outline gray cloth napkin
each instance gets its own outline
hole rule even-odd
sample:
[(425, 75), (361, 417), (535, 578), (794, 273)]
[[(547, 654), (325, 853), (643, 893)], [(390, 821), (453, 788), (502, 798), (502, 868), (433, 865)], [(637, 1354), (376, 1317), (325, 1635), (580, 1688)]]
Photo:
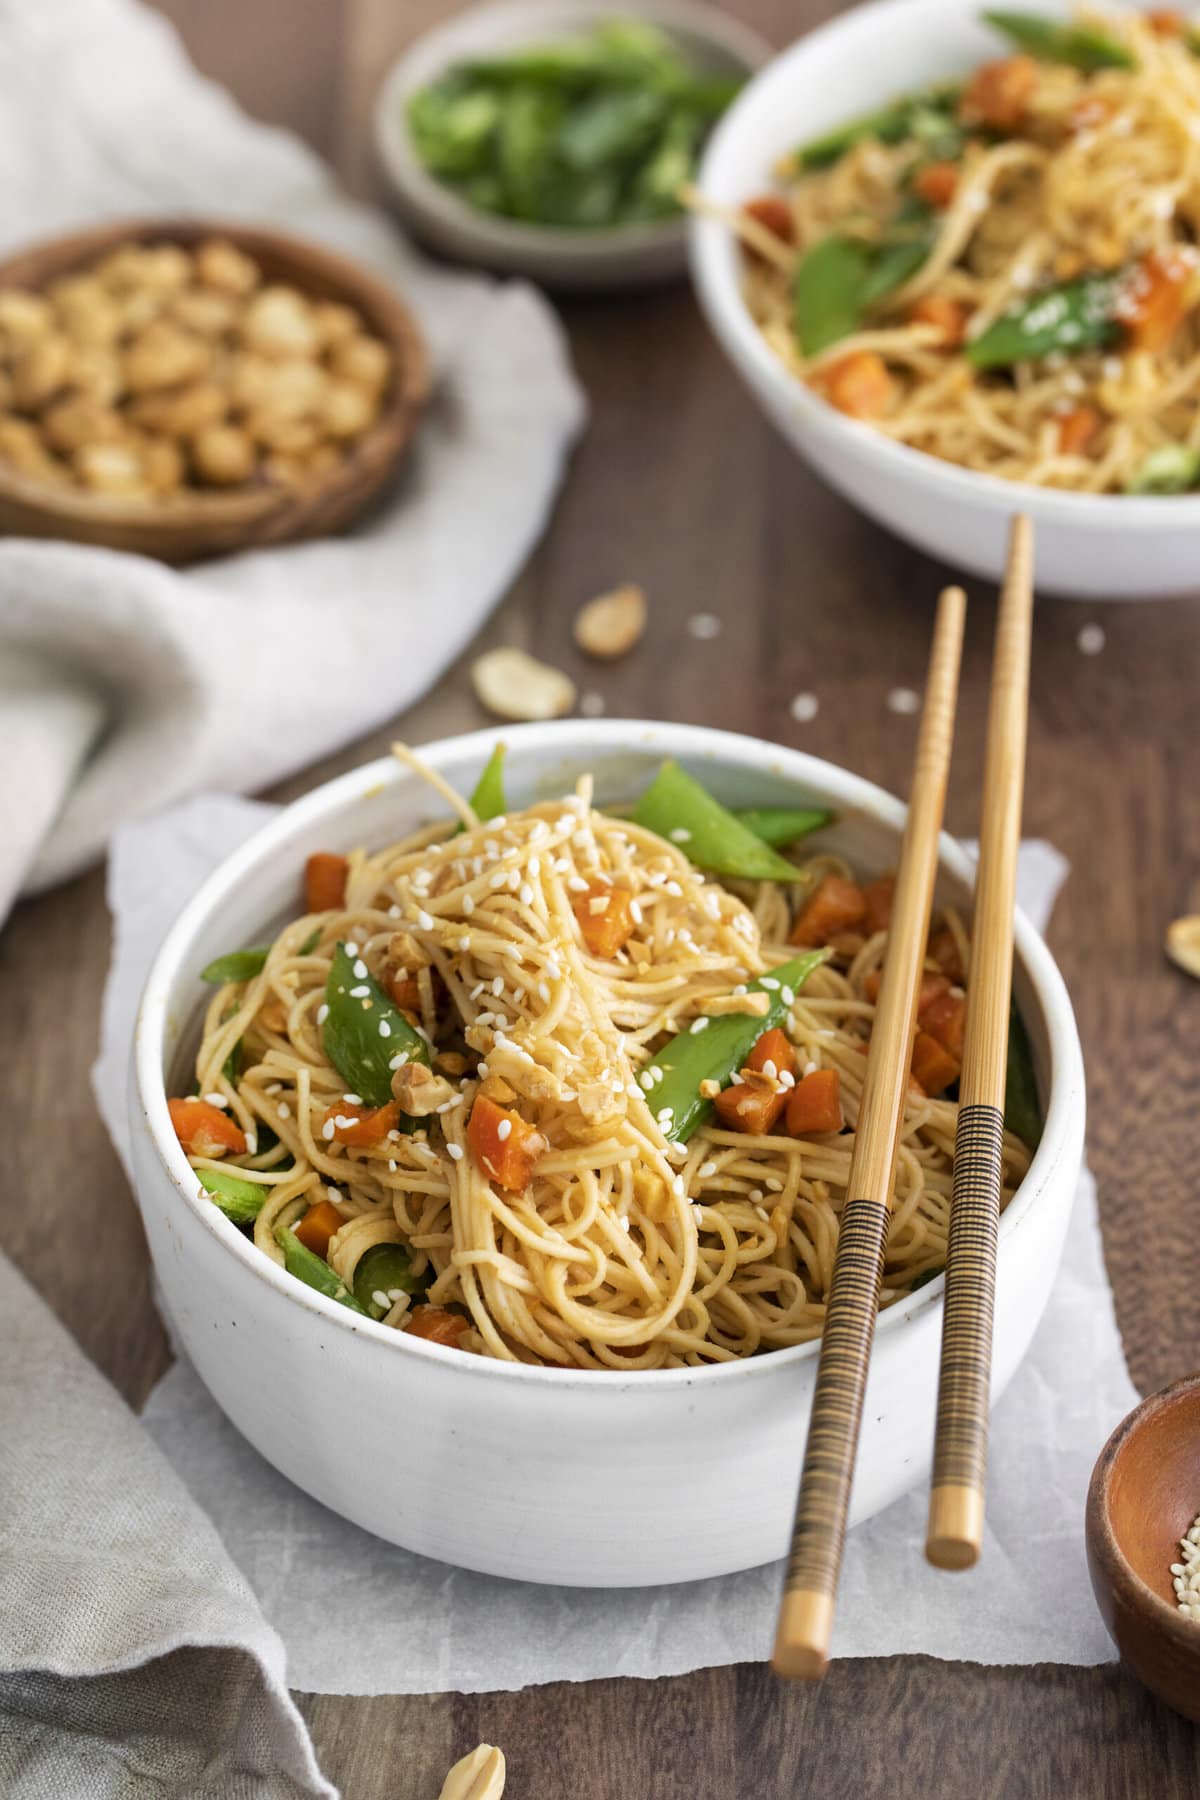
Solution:
[(306, 1800), (337, 1795), (319, 1772), (305, 1727), (286, 1689), (282, 1645), (210, 1524), (133, 1415), (11, 1265), (0, 1255), (0, 1671), (0, 1793), (10, 1800), (151, 1800)]
[(409, 706), (466, 646), (529, 552), (544, 523), (584, 410), (554, 313), (530, 288), (437, 269), (418, 256), (383, 218), (341, 196), (322, 164), (291, 135), (254, 123), (189, 65), (170, 26), (134, 0), (0, 0), (0, 252), (106, 217), (196, 214), (269, 223), (363, 260), (409, 300), (424, 327), (438, 375), (437, 396), (402, 474), (384, 501), (346, 538), (231, 557), (180, 574), (143, 558), (55, 543), (0, 541), (0, 922), (19, 891), (37, 891), (96, 860), (117, 822), (201, 788), (259, 789)]

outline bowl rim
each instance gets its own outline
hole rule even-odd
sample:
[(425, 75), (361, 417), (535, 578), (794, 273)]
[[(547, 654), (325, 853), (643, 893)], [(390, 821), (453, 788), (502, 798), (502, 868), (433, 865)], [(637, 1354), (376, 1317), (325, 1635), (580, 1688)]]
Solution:
[(1188, 1397), (1200, 1397), (1200, 1370), (1181, 1377), (1139, 1401), (1116, 1426), (1099, 1454), (1090, 1479), (1085, 1512), (1085, 1529), (1088, 1542), (1111, 1587), (1130, 1589), (1138, 1607), (1155, 1629), (1165, 1633), (1200, 1664), (1200, 1624), (1187, 1618), (1145, 1582), (1129, 1562), (1112, 1522), (1109, 1499), (1113, 1471), (1122, 1449), (1156, 1415)]
[[(895, 440), (841, 413), (787, 369), (759, 332), (742, 297), (730, 229), (721, 218), (694, 212), (689, 224), (689, 261), (694, 285), (711, 328), (745, 378), (760, 392), (764, 386), (789, 403), (813, 435), (840, 444), (884, 479), (897, 477), (934, 486), (950, 506), (968, 499), (1006, 513), (1022, 508), (1082, 530), (1159, 532), (1167, 525), (1200, 525), (1200, 493), (1176, 495), (1094, 494), (1051, 488), (967, 469)], [(868, 0), (839, 14), (793, 42), (750, 78), (715, 127), (704, 148), (696, 178), (696, 191), (712, 205), (729, 207), (713, 190), (724, 176), (724, 166), (755, 119), (764, 91), (782, 86), (807, 64), (813, 52), (850, 57), (861, 52), (861, 40), (913, 29), (929, 35), (926, 20), (914, 26), (913, 15), (939, 12), (962, 18), (960, 0)], [(1056, 15), (1068, 10), (1061, 0), (1029, 0), (1030, 9)], [(769, 161), (763, 166), (761, 187), (771, 181)]]
[[(140, 1124), (149, 1137), (162, 1172), (203, 1227), (219, 1239), (264, 1286), (342, 1330), (378, 1343), (395, 1356), (413, 1355), (462, 1367), (461, 1352), (413, 1338), (358, 1315), (302, 1284), (255, 1248), (202, 1192), (170, 1124), (163, 1073), (173, 985), (194, 937), (260, 861), (290, 847), (290, 840), (369, 794), (417, 778), (387, 755), (339, 775), (286, 806), (214, 869), (179, 915), (155, 954), (139, 1003), (133, 1045), (133, 1066)], [(477, 754), (485, 760), (501, 730), (507, 746), (597, 757), (621, 750), (704, 757), (720, 765), (779, 775), (834, 801), (839, 810), (866, 813), (899, 833), (907, 811), (903, 803), (872, 782), (808, 753), (742, 734), (669, 721), (573, 719), (484, 729), (442, 738), (421, 747), (422, 757), (437, 768), (444, 759)], [(1065, 982), (1041, 936), (1018, 907), (1014, 943), (1046, 1023), (1050, 1077), (1043, 1133), (1027, 1174), (1000, 1220), (1000, 1248), (1045, 1189), (1076, 1136), (1073, 1108), (1084, 1105), (1083, 1055)], [(566, 1368), (471, 1357), (472, 1373), (503, 1382), (573, 1384), (583, 1392), (607, 1393), (615, 1387), (689, 1388), (694, 1382), (752, 1380), (756, 1371), (814, 1359), (821, 1339), (707, 1366), (630, 1372)], [(876, 1331), (887, 1337), (923, 1310), (943, 1303), (944, 1273), (878, 1315)], [(963, 848), (944, 831), (939, 839), (939, 869), (973, 886), (975, 867)]]
[[(616, 0), (487, 0), (422, 32), (391, 62), (379, 85), (373, 109), (375, 148), (398, 192), (421, 210), (490, 252), (544, 256), (553, 249), (565, 259), (584, 265), (669, 246), (685, 252), (688, 222), (685, 213), (662, 221), (589, 230), (541, 226), (478, 211), (426, 170), (413, 145), (402, 104), (417, 89), (447, 70), (491, 24), (502, 34), (509, 25), (515, 30), (498, 45), (516, 43), (528, 27), (529, 41), (564, 29), (570, 15), (580, 28), (601, 19), (635, 15), (672, 33), (702, 37), (752, 75), (772, 57), (772, 47), (747, 24), (703, 0), (642, 0), (633, 8)], [(545, 15), (545, 27), (536, 24), (538, 14)]]

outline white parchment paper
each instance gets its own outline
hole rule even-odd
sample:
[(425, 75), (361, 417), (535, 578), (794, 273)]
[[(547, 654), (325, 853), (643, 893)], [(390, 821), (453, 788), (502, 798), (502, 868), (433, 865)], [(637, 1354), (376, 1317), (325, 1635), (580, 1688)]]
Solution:
[[(189, 1364), (179, 1361), (153, 1393), (143, 1415), (147, 1428), (213, 1522), (286, 1645), (290, 1682), (299, 1689), (345, 1693), (475, 1691), (619, 1675), (653, 1677), (767, 1656), (782, 1573), (778, 1565), (692, 1585), (612, 1592), (534, 1586), (459, 1571), (397, 1549), (348, 1524), (300, 1492), (259, 1457), (222, 1416)], [(939, 1574), (923, 1560), (926, 1482), (848, 1537), (834, 1652), (842, 1657), (918, 1653), (986, 1663), (1098, 1663), (1113, 1654), (1091, 1598), (1083, 1549), (1083, 1504), (1092, 1463), (1110, 1430), (1138, 1399), (1125, 1368), (1103, 1261), (1093, 1182), (1085, 1175), (1078, 1193), (1059, 1280), (1030, 1352), (993, 1415), (987, 1539), (979, 1568), (967, 1574)], [(114, 843), (109, 882), (116, 937), (95, 1081), (104, 1114), (123, 1138), (129, 1041), (138, 997), (155, 945), (198, 880), (273, 810), (236, 799), (200, 797), (155, 820), (123, 828)], [(1033, 842), (1022, 847), (1019, 897), (1036, 923), (1045, 923), (1067, 867), (1051, 846)]]

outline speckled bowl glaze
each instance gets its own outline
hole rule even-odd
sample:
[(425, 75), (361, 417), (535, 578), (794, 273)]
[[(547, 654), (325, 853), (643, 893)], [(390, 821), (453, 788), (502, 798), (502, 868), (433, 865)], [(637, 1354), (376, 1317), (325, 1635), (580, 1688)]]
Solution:
[[(228, 947), (257, 941), (294, 909), (303, 859), (314, 850), (385, 844), (437, 813), (427, 788), (389, 759), (344, 775), (290, 806), (224, 863), (191, 900), (155, 958), (137, 1021), (131, 1103), (137, 1192), (162, 1293), (175, 1330), (218, 1403), (257, 1450), (308, 1493), (368, 1530), (430, 1557), (502, 1576), (586, 1586), (637, 1586), (707, 1577), (768, 1562), (785, 1552), (814, 1384), (818, 1346), (809, 1344), (711, 1368), (639, 1373), (575, 1372), (495, 1362), (406, 1337), (353, 1314), (295, 1281), (254, 1249), (201, 1192), (169, 1124), (166, 1083), (193, 1037), (204, 964)], [(756, 740), (684, 725), (574, 721), (509, 728), (506, 782), (514, 806), (562, 793), (591, 769), (601, 804), (636, 793), (664, 757), (675, 757), (732, 805), (811, 798), (839, 815), (822, 840), (867, 873), (894, 866), (904, 808), (881, 790), (827, 763)], [(1047, 1118), (1030, 1172), (1001, 1219), (994, 1376), (998, 1396), (1025, 1353), (1054, 1281), (1081, 1161), (1085, 1102), (1081, 1054), (1070, 1003), (1055, 964), (1031, 924), (1017, 915), (1015, 987), (1031, 1036)], [(853, 1518), (866, 1519), (925, 1475), (931, 1452), (943, 1294), (939, 1278), (880, 1316), (853, 1501)], [(426, 746), (426, 759), (459, 788), (470, 789), (496, 737), (484, 731)], [(972, 865), (951, 839), (942, 840), (941, 894), (967, 900)]]

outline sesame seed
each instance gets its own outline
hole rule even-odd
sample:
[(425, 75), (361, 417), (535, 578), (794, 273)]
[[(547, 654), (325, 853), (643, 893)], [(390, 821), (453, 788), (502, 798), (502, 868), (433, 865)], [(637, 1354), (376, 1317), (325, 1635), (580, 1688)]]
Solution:
[(491, 986), (491, 991), (494, 996), (499, 997), (504, 993), (505, 983), (503, 975), (498, 975), (493, 978)]
[(605, 711), (605, 703), (604, 698), (599, 692), (592, 690), (584, 693), (580, 700), (580, 711), (583, 717), (594, 718), (602, 716)]
[(689, 1028), (690, 1033), (694, 1035), (698, 1034), (706, 1029), (709, 1024), (709, 1018), (706, 1016), (700, 1016), (694, 1020)]
[(502, 1142), (506, 1141), (510, 1135), (512, 1130), (512, 1121), (506, 1118), (500, 1121), (497, 1127), (497, 1137)]
[(323, 1124), (322, 1131), (323, 1138), (327, 1141), (333, 1140), (336, 1128), (334, 1120), (330, 1119)]
[(468, 893), (463, 896), (462, 905), (463, 916), (470, 917), (475, 909), (475, 902), (472, 896)]
[(356, 998), (361, 998), (368, 997), (371, 991), (369, 986), (365, 984), (361, 984), (349, 990), (349, 997)]
[(481, 1080), (486, 1080), (490, 1072), (489, 1067), (486, 1061), (482, 1060), (478, 1063), (476, 1073)]
[(277, 1109), (279, 1118), (286, 1119), (291, 1116), (291, 1109), (287, 1102), (281, 1102)]
[(718, 616), (709, 612), (699, 612), (690, 616), (687, 625), (689, 635), (699, 641), (710, 641), (720, 635), (723, 628), (722, 622)]
[(672, 879), (666, 882), (664, 891), (672, 897), (681, 898), (684, 893), (680, 884)]
[(453, 1161), (457, 1162), (462, 1160), (464, 1152), (460, 1146), (456, 1144), (451, 1143), (446, 1146), (447, 1152)]
[(417, 914), (417, 923), (420, 929), (427, 931), (432, 930), (434, 926), (434, 921), (431, 915), (427, 912), (423, 910), (419, 910)]
[(895, 688), (889, 692), (886, 702), (888, 709), (897, 715), (913, 715), (920, 709), (920, 696), (911, 688)]
[(761, 988), (770, 991), (778, 991), (780, 988), (780, 983), (776, 977), (764, 976), (760, 978), (758, 985)]
[(354, 962), (352, 972), (357, 981), (362, 981), (368, 978), (369, 971), (364, 961), (360, 958)]
[(764, 1059), (761, 1072), (769, 1079), (774, 1080), (778, 1074), (778, 1069), (776, 1064), (773, 1059)]
[(792, 719), (799, 723), (810, 723), (818, 715), (819, 703), (817, 696), (810, 692), (798, 692), (790, 701), (789, 710)]
[(327, 1003), (322, 1002), (318, 1009), (316, 1017), (318, 1025), (323, 1025), (329, 1014), (329, 1007)]
[(648, 1093), (652, 1090), (655, 1084), (653, 1071), (645, 1071), (638, 1078), (639, 1083), (643, 1090)]
[(385, 1019), (379, 1021), (379, 1025), (378, 1029), (380, 1037), (387, 1038), (391, 1036), (392, 1028), (389, 1022)]
[(701, 1164), (697, 1172), (699, 1179), (708, 1179), (717, 1173), (717, 1164), (712, 1161), (707, 1161)]
[(534, 890), (530, 884), (527, 882), (522, 884), (519, 889), (518, 897), (521, 904), (528, 907), (532, 905), (534, 897)]
[(358, 957), (359, 947), (356, 942), (347, 941), (344, 947), (347, 957), (353, 959)]
[(356, 1106), (364, 1104), (362, 1097), (355, 1093), (344, 1093), (342, 1097), (345, 1103)]
[(204, 1096), (203, 1097), (206, 1103), (220, 1109), (227, 1109), (229, 1102), (223, 1094), (214, 1092)]
[(1106, 643), (1106, 635), (1102, 626), (1093, 622), (1080, 627), (1077, 637), (1077, 645), (1081, 653), (1088, 656), (1094, 656), (1102, 653)]

